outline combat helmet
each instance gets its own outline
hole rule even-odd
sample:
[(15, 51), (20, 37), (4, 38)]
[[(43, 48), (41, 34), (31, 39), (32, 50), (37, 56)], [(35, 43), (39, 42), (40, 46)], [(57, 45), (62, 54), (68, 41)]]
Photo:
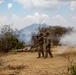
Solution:
[(47, 35), (51, 34), (47, 31), (46, 34)]
[(40, 36), (44, 35), (43, 34), (43, 32), (40, 32)]

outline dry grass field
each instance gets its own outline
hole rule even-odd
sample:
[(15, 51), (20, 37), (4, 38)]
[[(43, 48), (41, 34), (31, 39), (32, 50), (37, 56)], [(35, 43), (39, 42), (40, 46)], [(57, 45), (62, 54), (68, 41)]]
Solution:
[(54, 47), (52, 48), (53, 58), (50, 58), (49, 55), (47, 59), (41, 58), (36, 58), (37, 56), (37, 52), (25, 52), (9, 53), (5, 55), (0, 55), (0, 75), (66, 75), (63, 73), (67, 72), (67, 69), (70, 64), (69, 60), (68, 62), (68, 57), (74, 62), (76, 62), (76, 49), (74, 48), (69, 47), (65, 47), (61, 46), (62, 47), (57, 46), (59, 47)]

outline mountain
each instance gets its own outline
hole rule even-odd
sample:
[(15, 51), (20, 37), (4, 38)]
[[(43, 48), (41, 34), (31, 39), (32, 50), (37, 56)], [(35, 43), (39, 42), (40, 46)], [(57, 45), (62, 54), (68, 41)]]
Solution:
[(27, 44), (31, 43), (31, 39), (32, 33), (38, 33), (38, 28), (41, 27), (48, 27), (48, 25), (44, 23), (45, 24), (41, 24), (41, 26), (38, 24), (35, 23), (31, 25), (24, 28), (19, 31), (19, 35), (18, 39), (21, 41), (22, 41)]
[(39, 26), (42, 27), (47, 27), (47, 23), (46, 25), (45, 23), (40, 26), (41, 25), (35, 23), (31, 25), (24, 28), (19, 31), (20, 32), (24, 33), (25, 34), (32, 34), (30, 33), (38, 31)]

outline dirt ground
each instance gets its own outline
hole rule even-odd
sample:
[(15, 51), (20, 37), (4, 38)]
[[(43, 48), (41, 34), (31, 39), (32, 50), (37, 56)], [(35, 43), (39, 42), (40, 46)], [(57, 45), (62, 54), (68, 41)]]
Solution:
[(75, 62), (76, 64), (76, 48), (71, 47), (67, 47), (59, 46), (61, 47), (57, 46), (59, 47), (52, 47), (52, 50), (53, 58), (49, 58), (51, 57), (49, 55), (47, 59), (41, 58), (37, 58), (38, 55), (37, 52), (25, 52), (13, 53), (9, 53), (5, 55), (1, 55), (0, 58), (0, 75), (66, 75), (63, 73), (67, 72), (68, 67), (70, 64), (69, 60), (73, 61), (73, 63)]

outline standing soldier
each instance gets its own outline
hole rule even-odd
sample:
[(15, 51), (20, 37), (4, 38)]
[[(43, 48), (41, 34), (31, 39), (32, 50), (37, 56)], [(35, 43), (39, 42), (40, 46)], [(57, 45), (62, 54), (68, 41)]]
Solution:
[(43, 39), (43, 33), (41, 32), (39, 37), (38, 40), (38, 58), (42, 57), (41, 56), (41, 53), (43, 58), (44, 56), (43, 45), (43, 41), (44, 37)]
[(46, 32), (45, 45), (45, 49), (46, 47), (45, 52), (45, 57), (43, 58), (47, 58), (49, 53), (50, 57), (53, 57), (50, 49), (51, 47), (51, 38), (49, 32)]

